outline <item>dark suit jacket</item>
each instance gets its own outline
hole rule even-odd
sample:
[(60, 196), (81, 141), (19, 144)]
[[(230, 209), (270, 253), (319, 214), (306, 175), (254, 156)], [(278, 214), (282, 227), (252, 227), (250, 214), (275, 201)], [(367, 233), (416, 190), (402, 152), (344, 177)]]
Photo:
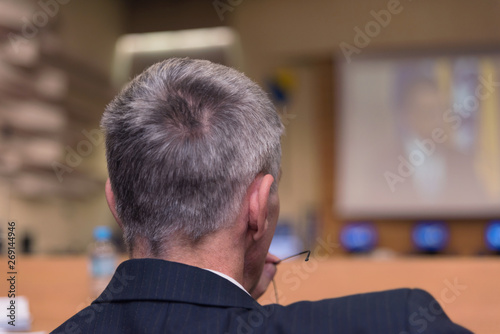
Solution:
[(123, 262), (118, 268), (109, 285), (98, 299), (57, 328), (51, 333), (100, 333), (104, 334), (145, 333), (235, 333), (239, 334), (260, 333), (370, 333), (391, 334), (426, 333), (430, 334), (447, 333), (471, 333), (450, 321), (434, 298), (423, 290), (402, 289), (355, 295), (313, 302), (299, 302), (287, 306), (273, 305), (261, 306), (251, 297), (231, 282), (209, 271), (178, 263), (152, 259), (134, 259)]

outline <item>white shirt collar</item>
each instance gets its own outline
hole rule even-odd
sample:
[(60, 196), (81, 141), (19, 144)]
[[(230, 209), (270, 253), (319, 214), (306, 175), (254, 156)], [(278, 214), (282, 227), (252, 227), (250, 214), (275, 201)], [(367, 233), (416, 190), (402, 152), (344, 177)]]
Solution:
[(219, 272), (215, 270), (203, 268), (205, 270), (209, 271), (222, 277), (234, 284), (244, 291), (246, 293), (249, 295), (250, 295), (239, 282), (238, 282), (233, 278), (223, 273)]

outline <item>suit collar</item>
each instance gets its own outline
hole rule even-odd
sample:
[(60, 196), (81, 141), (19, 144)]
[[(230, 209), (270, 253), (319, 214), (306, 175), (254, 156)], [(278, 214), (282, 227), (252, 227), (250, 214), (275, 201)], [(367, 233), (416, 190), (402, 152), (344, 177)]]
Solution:
[(233, 278), (221, 272), (211, 269), (202, 268), (205, 270), (207, 270), (229, 281), (238, 287), (243, 291), (249, 295), (250, 295), (240, 283)]
[(131, 259), (120, 264), (107, 287), (103, 292), (93, 303), (101, 303), (123, 301), (160, 301), (179, 302), (224, 307), (236, 307), (252, 309), (259, 305), (254, 299), (232, 283), (212, 272), (199, 268), (179, 263), (156, 259)]

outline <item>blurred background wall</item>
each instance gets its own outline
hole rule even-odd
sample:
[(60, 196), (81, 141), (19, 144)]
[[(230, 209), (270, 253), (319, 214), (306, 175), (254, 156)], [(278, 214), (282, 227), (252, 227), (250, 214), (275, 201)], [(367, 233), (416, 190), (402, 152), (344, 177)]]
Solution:
[[(339, 140), (335, 130), (338, 123), (337, 66), (346, 60), (340, 47), (344, 43), (354, 45), (356, 29), (374, 20), (372, 11), (386, 10), (396, 4), (399, 12), (391, 16), (389, 23), (360, 50), (361, 54), (372, 52), (398, 52), (404, 50), (466, 50), (478, 48), (494, 48), (500, 45), (498, 18), (500, 14), (500, 1), (428, 0), (394, 2), (385, 0), (363, 1), (235, 0), (231, 1), (159, 0), (84, 0), (54, 2), (58, 10), (44, 28), (55, 42), (50, 50), (42, 50), (36, 61), (20, 66), (23, 72), (35, 72), (29, 68), (48, 65), (60, 70), (65, 78), (67, 93), (55, 103), (62, 108), (65, 122), (57, 139), (60, 146), (59, 162), (64, 163), (68, 157), (69, 148), (75, 150), (85, 141), (91, 142), (91, 152), (58, 179), (52, 164), (36, 167), (23, 163), (19, 169), (36, 178), (51, 179), (43, 185), (36, 186), (27, 181), (26, 192), (21, 188), (18, 171), (4, 172), (2, 179), (2, 220), (12, 219), (18, 221), (18, 233), (31, 235), (33, 251), (37, 253), (83, 252), (91, 240), (93, 227), (99, 225), (115, 226), (102, 193), (106, 176), (103, 146), (95, 132), (103, 109), (118, 88), (111, 85), (112, 65), (116, 41), (121, 35), (224, 26), (233, 27), (240, 37), (243, 59), (240, 69), (267, 89), (279, 78), (284, 80), (285, 97), (277, 106), (284, 113), (288, 131), (283, 139), (283, 176), (280, 191), (282, 207), (281, 218), (289, 223), (307, 246), (312, 246), (318, 240), (338, 240), (341, 227), (349, 220), (341, 215), (335, 206)], [(451, 254), (476, 254), (485, 251), (483, 233), (487, 222), (494, 217), (460, 218), (449, 215), (450, 242), (445, 251)], [(378, 246), (403, 254), (413, 252), (410, 236), (414, 219), (372, 217), (379, 234)], [(43, 10), (41, 2), (31, 2), (31, 11)], [(3, 142), (7, 143), (11, 130), (4, 126)], [(21, 14), (17, 29), (24, 28)], [(71, 95), (81, 95), (79, 104)], [(95, 144), (89, 139), (89, 133), (94, 134)], [(14, 135), (33, 136), (24, 132)], [(10, 149), (2, 145), (4, 153)], [(37, 186), (42, 190), (31, 192)], [(340, 248), (336, 254), (345, 254)], [(1, 0), (6, 4), (14, 0)]]

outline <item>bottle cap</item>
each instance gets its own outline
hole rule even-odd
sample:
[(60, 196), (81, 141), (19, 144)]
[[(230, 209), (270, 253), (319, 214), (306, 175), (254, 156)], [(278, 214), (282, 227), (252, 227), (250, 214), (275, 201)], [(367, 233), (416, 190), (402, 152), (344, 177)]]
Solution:
[(111, 229), (107, 226), (99, 226), (95, 227), (93, 232), (94, 238), (97, 241), (103, 241), (110, 240), (112, 235)]

